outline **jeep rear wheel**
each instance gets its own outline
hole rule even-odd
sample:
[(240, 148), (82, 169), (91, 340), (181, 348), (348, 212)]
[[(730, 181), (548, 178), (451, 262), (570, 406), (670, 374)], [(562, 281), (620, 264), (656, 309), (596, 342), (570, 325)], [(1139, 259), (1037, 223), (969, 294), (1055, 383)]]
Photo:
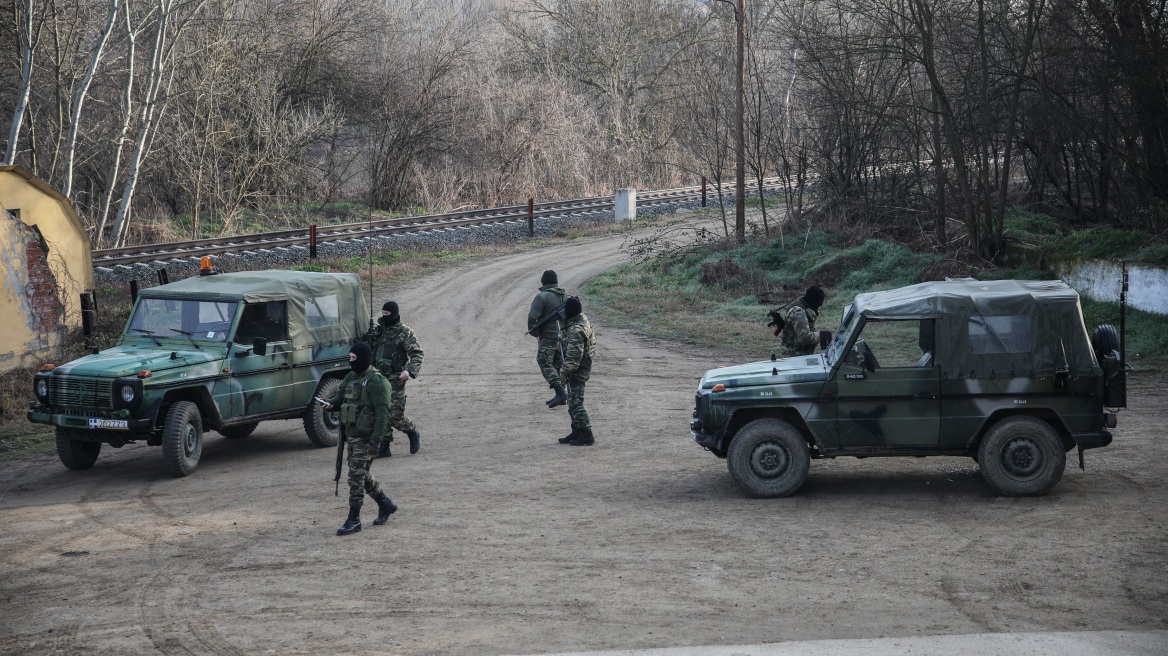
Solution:
[(1039, 496), (1047, 493), (1061, 478), (1065, 467), (1066, 453), (1061, 439), (1056, 431), (1046, 422), (1032, 417), (1011, 417), (998, 422), (990, 429), (981, 442), (978, 460), (983, 477), (991, 487), (1001, 494), (1007, 496)]
[(75, 470), (84, 470), (92, 467), (98, 457), (102, 443), (75, 438), (80, 431), (72, 429), (56, 427), (56, 445), (59, 458), (67, 468)]
[(181, 401), (172, 405), (167, 413), (162, 433), (163, 460), (166, 471), (173, 476), (180, 477), (193, 473), (197, 467), (201, 454), (203, 435), (200, 412), (197, 404), (187, 401)]
[(252, 423), (241, 424), (220, 428), (217, 432), (229, 439), (241, 439), (250, 435), (258, 426), (258, 422), (250, 422)]
[[(321, 405), (314, 400), (310, 407), (306, 410), (303, 419), (305, 431), (310, 440), (316, 445), (322, 447), (336, 446), (340, 431), (339, 411), (325, 411)], [(333, 378), (322, 380), (313, 396), (326, 400), (332, 398), (340, 384), (340, 380)]]
[(737, 483), (749, 496), (759, 498), (782, 497), (792, 494), (804, 483), (809, 470), (810, 456), (806, 439), (800, 431), (788, 423), (777, 419), (762, 419), (751, 422), (738, 431), (729, 448), (727, 455), (727, 465), (730, 473)]

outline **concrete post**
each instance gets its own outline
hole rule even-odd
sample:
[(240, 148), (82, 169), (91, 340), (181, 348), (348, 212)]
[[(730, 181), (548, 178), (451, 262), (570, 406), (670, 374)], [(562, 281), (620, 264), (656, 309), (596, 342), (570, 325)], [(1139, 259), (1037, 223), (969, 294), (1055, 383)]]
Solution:
[(636, 190), (632, 188), (623, 188), (615, 190), (614, 211), (614, 217), (616, 221), (632, 220), (636, 218)]

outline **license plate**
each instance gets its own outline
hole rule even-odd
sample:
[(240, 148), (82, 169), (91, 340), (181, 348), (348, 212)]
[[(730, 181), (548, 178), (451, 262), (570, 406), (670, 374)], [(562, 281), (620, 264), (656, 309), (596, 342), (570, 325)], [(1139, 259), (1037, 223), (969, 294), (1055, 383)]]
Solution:
[(128, 430), (128, 420), (117, 420), (107, 419), (89, 418), (89, 429), (113, 429)]

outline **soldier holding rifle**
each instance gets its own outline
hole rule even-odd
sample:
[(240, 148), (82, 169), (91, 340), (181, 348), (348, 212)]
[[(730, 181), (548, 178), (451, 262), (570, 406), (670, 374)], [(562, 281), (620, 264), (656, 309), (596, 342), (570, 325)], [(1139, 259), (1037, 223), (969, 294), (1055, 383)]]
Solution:
[(565, 303), (566, 297), (565, 291), (559, 286), (556, 271), (548, 269), (542, 274), (540, 292), (533, 300), (530, 307), (528, 319), (528, 332), (539, 340), (537, 355), (537, 363), (545, 379), (556, 394), (546, 403), (550, 409), (563, 404), (568, 400), (568, 394), (559, 375), (559, 370), (563, 363), (563, 357), (561, 327), (562, 313), (561, 306)]
[(350, 349), (351, 372), (344, 379), (332, 399), (319, 399), (326, 410), (339, 409), (341, 428), (338, 450), (337, 482), (340, 477), (340, 454), (347, 441), (349, 448), (348, 468), (349, 500), (349, 516), (336, 534), (347, 535), (361, 531), (360, 512), (366, 493), (378, 504), (379, 514), (372, 524), (383, 525), (397, 509), (370, 471), (376, 448), (385, 432), (390, 413), (390, 385), (372, 364), (373, 352), (369, 345), (358, 341)]

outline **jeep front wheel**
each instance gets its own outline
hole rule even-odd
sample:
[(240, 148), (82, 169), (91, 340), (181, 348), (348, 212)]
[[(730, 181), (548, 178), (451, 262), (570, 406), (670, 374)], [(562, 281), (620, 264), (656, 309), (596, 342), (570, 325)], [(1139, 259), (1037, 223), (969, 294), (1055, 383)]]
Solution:
[(1011, 417), (998, 422), (987, 433), (980, 444), (978, 460), (983, 477), (991, 487), (1001, 494), (1007, 496), (1038, 496), (1046, 494), (1061, 478), (1065, 467), (1066, 451), (1058, 434), (1047, 422), (1031, 417)]
[(172, 405), (167, 413), (162, 433), (162, 444), (164, 467), (171, 476), (180, 477), (193, 473), (197, 467), (201, 454), (203, 434), (199, 409), (196, 404), (188, 401), (180, 401)]
[(102, 444), (98, 442), (76, 439), (75, 436), (79, 431), (72, 429), (57, 427), (55, 436), (58, 455), (60, 460), (67, 468), (75, 470), (84, 470), (92, 467), (98, 457)]
[(730, 473), (737, 483), (749, 496), (758, 498), (785, 497), (799, 489), (806, 479), (810, 463), (810, 455), (806, 439), (800, 431), (788, 423), (777, 419), (762, 419), (751, 422), (738, 431), (729, 448), (727, 455), (727, 465)]
[[(339, 411), (325, 411), (323, 407), (314, 400), (303, 416), (305, 432), (313, 444), (322, 447), (336, 446), (340, 430)], [(314, 396), (327, 400), (334, 396), (341, 381), (332, 377), (320, 382)]]

